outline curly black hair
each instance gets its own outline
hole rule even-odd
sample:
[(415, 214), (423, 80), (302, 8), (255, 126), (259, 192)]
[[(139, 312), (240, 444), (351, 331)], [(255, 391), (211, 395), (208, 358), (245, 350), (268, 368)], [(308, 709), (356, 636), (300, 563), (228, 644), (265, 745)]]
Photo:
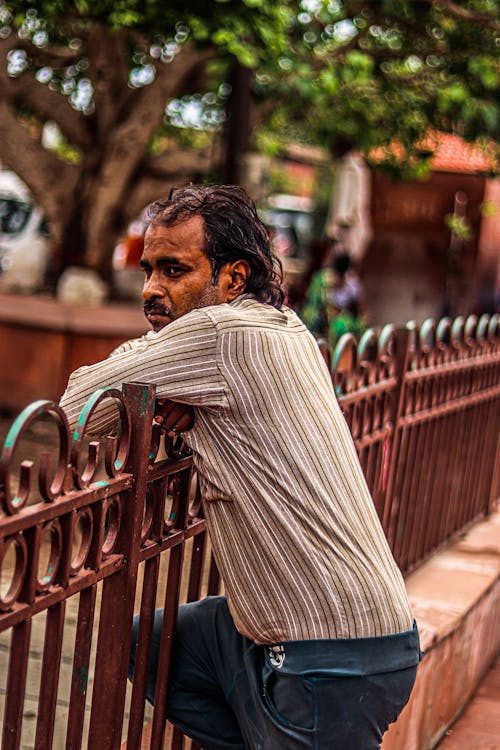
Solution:
[(273, 255), (269, 233), (259, 217), (254, 203), (244, 189), (235, 185), (213, 185), (207, 186), (189, 185), (172, 190), (167, 200), (159, 200), (150, 205), (146, 214), (146, 223), (171, 226), (197, 215), (203, 217), (205, 234), (205, 245), (203, 249), (212, 264), (212, 283), (217, 283), (219, 270), (226, 263), (241, 259), (248, 261), (251, 272), (244, 292), (251, 293), (261, 302), (269, 304), (279, 309), (283, 305), (285, 293), (282, 283), (282, 270), (280, 261)]

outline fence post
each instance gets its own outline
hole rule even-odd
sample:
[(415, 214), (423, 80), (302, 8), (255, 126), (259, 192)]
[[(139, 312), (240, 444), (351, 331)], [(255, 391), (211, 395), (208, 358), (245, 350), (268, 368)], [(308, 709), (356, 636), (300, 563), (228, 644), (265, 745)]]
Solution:
[(500, 496), (500, 434), (497, 441), (492, 477), (490, 492), (486, 508), (486, 514), (488, 515), (494, 513), (497, 508)]
[(396, 328), (394, 335), (394, 373), (396, 380), (393, 399), (391, 420), (393, 427), (392, 437), (388, 451), (388, 455), (385, 459), (387, 463), (387, 481), (383, 503), (382, 523), (385, 533), (392, 548), (392, 537), (394, 513), (398, 509), (393, 507), (393, 500), (397, 469), (402, 441), (402, 429), (400, 423), (400, 418), (404, 411), (405, 401), (405, 376), (410, 355), (410, 346), (411, 342), (410, 331), (406, 328)]
[(125, 384), (123, 390), (128, 413), (131, 419), (131, 438), (129, 456), (126, 468), (134, 477), (132, 488), (122, 497), (122, 514), (119, 546), (116, 551), (124, 555), (125, 565), (119, 572), (104, 581), (103, 587), (89, 733), (88, 750), (115, 750), (120, 747), (128, 668), (132, 621), (139, 560), (141, 533), (146, 492), (152, 422), (154, 407), (154, 385), (132, 383)]

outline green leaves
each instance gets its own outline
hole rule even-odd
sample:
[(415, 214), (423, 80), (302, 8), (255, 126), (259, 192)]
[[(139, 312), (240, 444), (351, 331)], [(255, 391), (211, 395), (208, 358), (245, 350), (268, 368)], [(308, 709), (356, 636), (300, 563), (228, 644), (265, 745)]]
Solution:
[(269, 128), (283, 127), (283, 138), (291, 132), (302, 133), (304, 142), (316, 142), (328, 147), (348, 135), (354, 146), (367, 151), (374, 147), (398, 143), (405, 149), (406, 160), (398, 169), (414, 174), (427, 171), (428, 155), (420, 152), (418, 145), (431, 129), (460, 133), (471, 141), (479, 136), (500, 141), (500, 104), (497, 96), (500, 80), (498, 8), (493, 0), (470, 0), (455, 4), (396, 0), (338, 0), (334, 2), (302, 2), (302, 9), (315, 8), (298, 16), (290, 36), (294, 55), (293, 66), (288, 70), (259, 70), (260, 77), (267, 82), (258, 88), (259, 95), (275, 102)]
[(500, 47), (498, 58), (492, 58), (484, 56), (477, 56), (470, 59), (468, 63), (468, 69), (470, 73), (479, 78), (482, 85), (486, 90), (497, 91), (500, 87)]
[[(500, 107), (497, 94), (500, 84), (498, 5), (496, 0), (463, 0), (459, 3), (403, 0), (212, 0), (85, 0), (0, 0), (4, 23), (21, 29), (25, 37), (34, 39), (34, 24), (39, 23), (51, 42), (70, 45), (81, 39), (81, 59), (85, 59), (84, 40), (95, 23), (125, 32), (124, 55), (129, 57), (129, 69), (168, 63), (177, 53), (177, 46), (187, 37), (199, 47), (216, 47), (221, 61), (234, 58), (255, 71), (253, 89), (257, 111), (256, 119), (265, 132), (258, 141), (275, 150), (277, 141), (293, 137), (304, 142), (328, 146), (347, 135), (358, 148), (366, 149), (398, 141), (424, 165), (425, 161), (414, 145), (432, 128), (462, 133), (466, 138), (484, 137), (500, 142)], [(212, 91), (222, 82), (226, 65), (221, 65), (218, 77), (210, 76)], [(52, 88), (58, 79), (67, 86), (65, 70), (54, 72)], [(153, 76), (145, 76), (140, 85), (154, 85)], [(36, 55), (29, 58), (30, 65), (37, 66)], [(9, 8), (13, 17), (5, 22)]]

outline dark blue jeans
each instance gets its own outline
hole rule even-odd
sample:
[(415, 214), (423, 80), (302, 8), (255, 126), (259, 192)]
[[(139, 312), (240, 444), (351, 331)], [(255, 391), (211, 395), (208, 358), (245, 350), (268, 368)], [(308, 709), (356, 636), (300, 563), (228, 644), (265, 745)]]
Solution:
[[(389, 724), (394, 721), (409, 699), (421, 656), (417, 628), (405, 633), (377, 638), (297, 641), (288, 641), (273, 647), (258, 645), (241, 636), (235, 628), (224, 597), (211, 597), (180, 607), (174, 642), (167, 708), (167, 718), (207, 750), (376, 750)], [(156, 668), (163, 612), (156, 611), (148, 683), (148, 700), (153, 703), (156, 678)], [(132, 679), (138, 623), (135, 618), (130, 671)]]

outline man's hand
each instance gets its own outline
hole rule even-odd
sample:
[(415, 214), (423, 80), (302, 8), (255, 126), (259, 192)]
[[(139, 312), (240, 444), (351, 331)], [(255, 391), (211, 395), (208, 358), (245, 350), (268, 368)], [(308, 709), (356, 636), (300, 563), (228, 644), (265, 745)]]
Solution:
[(161, 426), (168, 436), (173, 437), (182, 432), (190, 430), (194, 425), (194, 410), (191, 406), (175, 402), (168, 399), (161, 399), (156, 402), (155, 414), (154, 421)]

